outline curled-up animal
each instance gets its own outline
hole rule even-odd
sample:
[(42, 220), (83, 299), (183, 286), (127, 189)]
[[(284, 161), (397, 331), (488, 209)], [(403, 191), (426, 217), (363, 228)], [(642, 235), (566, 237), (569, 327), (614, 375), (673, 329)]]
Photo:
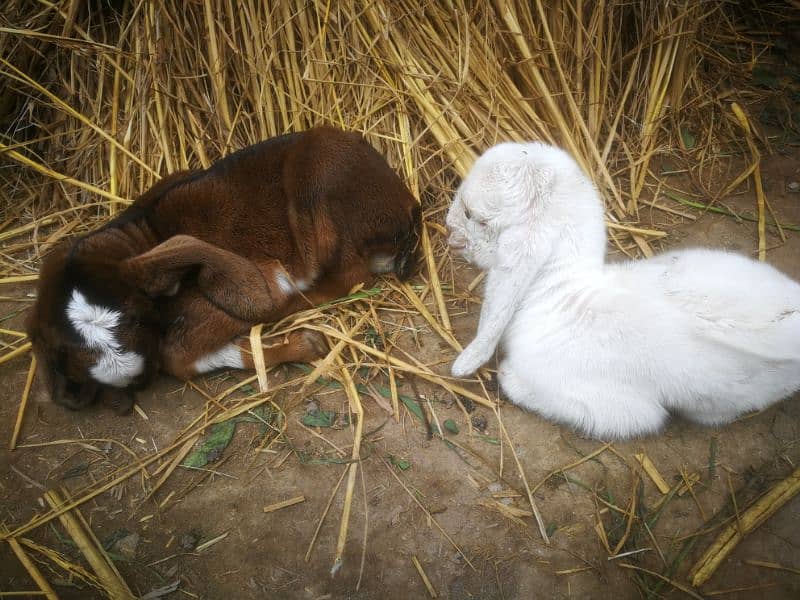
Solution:
[(624, 438), (658, 432), (672, 411), (704, 424), (724, 424), (749, 411), (760, 410), (800, 390), (800, 284), (768, 265), (737, 254), (701, 248), (671, 251), (650, 259), (611, 264), (605, 262), (606, 236), (602, 199), (573, 158), (558, 148), (539, 143), (497, 145), (480, 157), (457, 191), (447, 217), (450, 246), (475, 265), (488, 271), (477, 333), (452, 366), (453, 376), (468, 376), (492, 356), (499, 345), (503, 354), (497, 372), (502, 391), (514, 403), (598, 438)]
[[(221, 368), (253, 368), (252, 358), (238, 338), (256, 323), (268, 322), (347, 294), (352, 287), (387, 272), (405, 279), (414, 268), (420, 218), (420, 206), (388, 163), (359, 134), (323, 127), (273, 138), (227, 156), (207, 169), (176, 173), (162, 179), (115, 219), (85, 236), (62, 244), (47, 256), (41, 268), (37, 299), (27, 319), (27, 330), (54, 401), (76, 410), (100, 400), (121, 412), (131, 409), (134, 391), (147, 385), (159, 370), (183, 379)], [(290, 333), (283, 343), (264, 349), (267, 365), (315, 360), (327, 351), (323, 337), (307, 329)]]

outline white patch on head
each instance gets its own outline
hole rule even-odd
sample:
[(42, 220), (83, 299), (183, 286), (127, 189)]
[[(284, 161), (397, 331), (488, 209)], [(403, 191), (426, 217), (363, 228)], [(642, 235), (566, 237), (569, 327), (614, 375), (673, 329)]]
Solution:
[(197, 360), (193, 366), (197, 373), (205, 373), (224, 368), (229, 368), (244, 369), (244, 364), (240, 348), (232, 343), (230, 343), (217, 350)]
[(101, 353), (101, 359), (90, 368), (90, 374), (98, 382), (117, 387), (124, 387), (144, 371), (144, 358), (137, 353), (123, 351), (115, 336), (114, 330), (118, 325), (122, 315), (117, 311), (90, 303), (78, 289), (73, 289), (66, 311), (69, 321), (91, 349)]
[(118, 345), (112, 330), (118, 325), (121, 315), (118, 311), (91, 304), (79, 290), (74, 289), (67, 307), (67, 316), (72, 324), (90, 348), (101, 350)]
[(133, 378), (143, 372), (144, 368), (144, 358), (140, 355), (134, 352), (127, 352), (112, 351), (103, 354), (98, 362), (90, 368), (90, 373), (95, 380), (102, 383), (116, 387), (124, 387), (130, 384)]

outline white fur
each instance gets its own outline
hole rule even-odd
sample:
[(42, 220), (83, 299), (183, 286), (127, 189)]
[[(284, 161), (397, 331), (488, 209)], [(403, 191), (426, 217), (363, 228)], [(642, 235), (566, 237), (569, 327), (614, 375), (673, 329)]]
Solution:
[(100, 360), (90, 368), (90, 374), (98, 382), (117, 387), (125, 387), (130, 384), (133, 378), (137, 376), (143, 372), (145, 364), (144, 358), (140, 355), (134, 352), (125, 352), (111, 351), (102, 353)]
[(103, 350), (116, 345), (116, 341), (113, 330), (118, 324), (121, 317), (120, 312), (104, 307), (91, 304), (78, 289), (73, 289), (67, 308), (67, 315), (71, 323), (92, 349)]
[(384, 274), (393, 272), (395, 269), (396, 256), (382, 253), (378, 253), (370, 257), (370, 272), (376, 274)]
[(244, 364), (240, 348), (232, 343), (230, 343), (217, 350), (197, 360), (193, 365), (196, 373), (205, 373), (224, 368), (244, 369)]
[(457, 192), (447, 218), (451, 245), (477, 266), (488, 270), (483, 304), (476, 336), (451, 367), (454, 376), (467, 376), (491, 357), (499, 343), (506, 354), (498, 369), (500, 387), (513, 402), (599, 438), (623, 438), (658, 431), (672, 410), (705, 424), (725, 424), (745, 412), (761, 409), (800, 390), (800, 285), (768, 265), (734, 254), (704, 249), (668, 252), (652, 259), (614, 264), (604, 264), (606, 240), (602, 201), (587, 177), (565, 151), (539, 143), (498, 145), (481, 156)]
[(279, 288), (284, 294), (290, 294), (295, 291), (295, 287), (291, 280), (286, 274), (282, 272), (278, 272), (276, 275), (276, 281)]
[(136, 352), (124, 352), (117, 340), (114, 332), (121, 318), (121, 314), (117, 311), (90, 303), (76, 287), (72, 292), (67, 308), (67, 317), (90, 348), (100, 353), (100, 360), (90, 368), (90, 374), (98, 382), (117, 387), (125, 387), (144, 370), (144, 358)]
[(315, 276), (313, 273), (306, 278), (301, 278), (293, 279), (286, 273), (279, 271), (276, 275), (276, 281), (280, 289), (284, 294), (289, 295), (299, 292), (304, 292), (309, 290), (312, 286), (314, 282)]

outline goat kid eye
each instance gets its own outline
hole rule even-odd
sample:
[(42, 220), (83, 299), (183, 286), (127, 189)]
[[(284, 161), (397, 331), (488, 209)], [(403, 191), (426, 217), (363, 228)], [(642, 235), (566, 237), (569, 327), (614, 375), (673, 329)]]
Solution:
[(464, 211), (465, 216), (469, 221), (471, 218), (471, 212), (465, 206)]

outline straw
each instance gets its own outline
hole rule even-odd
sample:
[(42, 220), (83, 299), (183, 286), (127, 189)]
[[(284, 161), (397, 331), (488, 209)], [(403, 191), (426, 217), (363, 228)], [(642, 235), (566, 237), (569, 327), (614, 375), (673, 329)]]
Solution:
[(438, 596), (429, 579), (415, 555), (412, 555), (411, 559), (414, 566), (421, 578), (430, 597), (433, 598), (437, 598)]
[(342, 565), (342, 560), (347, 534), (356, 474), (359, 466), (360, 450), (363, 428), (364, 414), (359, 395), (348, 370), (343, 366), (339, 360), (344, 389), (349, 401), (350, 408), (356, 420), (351, 458), (352, 462), (348, 468), (348, 477), (345, 489), (345, 498), (334, 560), (331, 569), (331, 575), (335, 575)]
[[(273, 136), (327, 122), (362, 133), (401, 176), (422, 207), (418, 273), (410, 282), (378, 281), (375, 291), (326, 308), (304, 311), (268, 328), (253, 328), (250, 338), (257, 373), (206, 396), (206, 404), (172, 440), (159, 440), (161, 450), (140, 458), (125, 448), (129, 463), (76, 491), (74, 500), (15, 526), (13, 536), (32, 530), (112, 489), (131, 476), (158, 477), (146, 497), (164, 489), (178, 464), (207, 427), (286, 396), (286, 412), (322, 379), (342, 383), (352, 415), (363, 415), (359, 387), (389, 401), (399, 423), (403, 384), (420, 377), (435, 393), (492, 409), (501, 430), (498, 453), (480, 460), (502, 477), (510, 448), (530, 510), (491, 507), (513, 521), (534, 514), (544, 540), (547, 533), (533, 497), (550, 477), (564, 474), (613, 447), (606, 445), (549, 474), (524, 472), (501, 418), (504, 411), (479, 380), (459, 381), (445, 375), (461, 346), (453, 332), (466, 341), (472, 330), (456, 321), (465, 303), (474, 304), (481, 276), (463, 273), (448, 251), (444, 218), (455, 190), (480, 154), (497, 142), (539, 140), (565, 147), (594, 180), (605, 201), (610, 242), (625, 256), (649, 256), (669, 238), (669, 228), (646, 219), (642, 206), (689, 219), (710, 212), (733, 214), (722, 202), (753, 177), (758, 214), (740, 218), (758, 222), (759, 258), (767, 254), (766, 225), (782, 236), (793, 228), (772, 211), (761, 182), (760, 158), (770, 142), (750, 117), (774, 91), (759, 89), (751, 76), (766, 42), (751, 34), (727, 2), (593, 2), (556, 0), (426, 3), (423, 11), (414, 0), (377, 0), (361, 6), (327, 2), (238, 3), (129, 2), (115, 21), (79, 8), (81, 3), (39, 1), (39, 12), (9, 10), (0, 32), (0, 78), (8, 84), (0, 96), (21, 108), (0, 143), (0, 186), (10, 194), (0, 221), (0, 285), (31, 289), (43, 256), (59, 241), (101, 226), (166, 173), (206, 166), (227, 153)], [(286, 335), (302, 326), (325, 334), (333, 350), (308, 373), (268, 383), (262, 358), (262, 335)], [(606, 544), (621, 551), (639, 535), (641, 503), (633, 497), (624, 505), (590, 490), (599, 510), (609, 509), (615, 528), (597, 527)], [(355, 480), (359, 468), (364, 482), (361, 417), (350, 430), (353, 446), (338, 531), (334, 567), (340, 566), (349, 533)], [(672, 179), (657, 168), (664, 157), (693, 185), (673, 207), (662, 204)], [(31, 350), (24, 337), (6, 333), (1, 365)], [(442, 340), (441, 355), (428, 365), (416, 349)], [(264, 436), (263, 449), (282, 440), (288, 418)], [(17, 440), (30, 390), (20, 385), (21, 401), (13, 441)], [(338, 489), (336, 485), (309, 547), (309, 558)], [(448, 418), (424, 389), (433, 422)], [(742, 152), (751, 158), (742, 170), (725, 169)], [(688, 476), (675, 492), (688, 492), (702, 512)], [(350, 450), (344, 442), (313, 432), (343, 453)], [(53, 444), (92, 444), (88, 441), (59, 440)], [(13, 298), (25, 309), (31, 297)], [(257, 381), (259, 393), (243, 392)], [(747, 511), (737, 511), (744, 528)], [(683, 139), (687, 127), (696, 141)], [(642, 490), (633, 480), (632, 495)], [(452, 442), (458, 452), (468, 445)]]
[[(133, 594), (121, 578), (102, 547), (94, 543), (92, 537), (82, 525), (80, 520), (69, 512), (62, 512), (58, 517), (70, 536), (89, 563), (100, 581), (112, 599), (135, 598)], [(55, 490), (45, 492), (44, 497), (53, 510), (61, 509), (66, 504)]]
[(693, 586), (698, 587), (706, 583), (743, 538), (759, 526), (776, 512), (800, 491), (800, 468), (797, 468), (791, 475), (774, 486), (747, 510), (740, 514), (736, 520), (725, 528), (692, 568), (690, 576)]
[[(58, 597), (54, 590), (49, 584), (19, 543), (15, 538), (8, 538), (8, 542), (12, 550), (36, 584), (39, 588), (41, 594), (45, 595), (48, 600), (58, 600)], [(19, 595), (28, 595), (24, 592)]]
[(256, 372), (260, 390), (262, 393), (267, 392), (269, 388), (266, 370), (264, 353), (261, 338), (262, 324), (257, 324), (251, 328), (249, 339), (252, 356)]
[(34, 355), (31, 359), (31, 361), (21, 399), (14, 428), (9, 445), (9, 450), (14, 450), (20, 433), (29, 396), (32, 384), (36, 371), (36, 359)]

